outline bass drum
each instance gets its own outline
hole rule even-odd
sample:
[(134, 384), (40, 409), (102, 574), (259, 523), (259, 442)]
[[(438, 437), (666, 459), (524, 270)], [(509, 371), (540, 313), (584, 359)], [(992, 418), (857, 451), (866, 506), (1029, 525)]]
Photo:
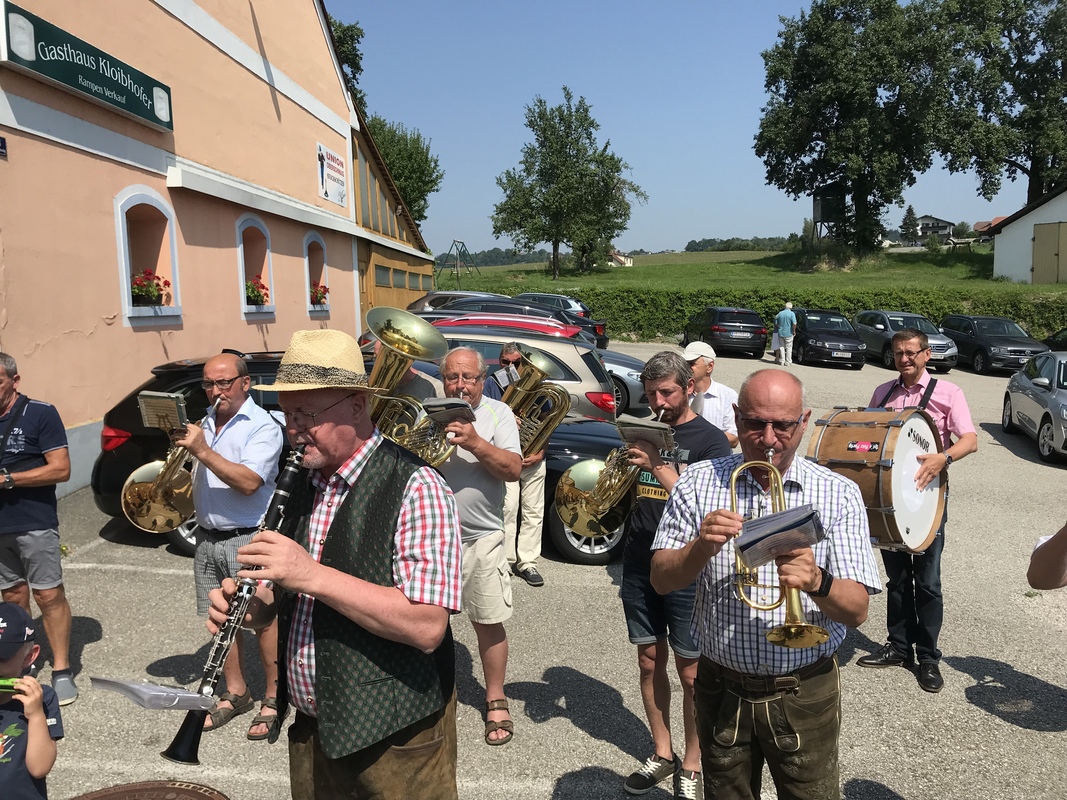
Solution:
[(939, 474), (922, 492), (915, 488), (915, 476), (919, 467), (918, 456), (942, 451), (942, 445), (931, 417), (924, 411), (913, 407), (899, 411), (872, 409), (837, 409), (818, 421), (808, 449), (807, 458), (858, 484), (867, 510), (873, 546), (881, 548), (921, 553), (932, 543), (944, 515), (947, 486)]

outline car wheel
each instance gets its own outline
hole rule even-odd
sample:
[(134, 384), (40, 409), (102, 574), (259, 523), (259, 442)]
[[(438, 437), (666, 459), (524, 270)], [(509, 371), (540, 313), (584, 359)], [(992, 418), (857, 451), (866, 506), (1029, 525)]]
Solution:
[(807, 355), (803, 344), (795, 349), (792, 360), (798, 364), (805, 364), (807, 361)]
[(975, 354), (973, 360), (973, 369), (976, 374), (984, 374), (988, 372), (989, 366), (988, 356), (983, 351), (979, 350)]
[(1052, 419), (1046, 416), (1042, 421), (1039, 430), (1037, 440), (1039, 455), (1042, 461), (1048, 462), (1052, 462), (1056, 460), (1057, 456), (1055, 449), (1055, 437)]
[(567, 527), (560, 518), (553, 504), (549, 503), (546, 508), (545, 517), (550, 539), (558, 554), (565, 560), (576, 564), (593, 566), (606, 565), (621, 556), (625, 539), (625, 523), (607, 536), (597, 537), (586, 537)]
[(628, 410), (630, 402), (629, 392), (624, 382), (616, 376), (612, 376), (612, 380), (614, 389), (616, 409), (616, 413), (621, 413)]
[(895, 370), (895, 360), (891, 346), (886, 346), (882, 352), (882, 363), (884, 367), (891, 370)]
[(178, 554), (193, 557), (197, 543), (197, 524), (195, 515), (193, 515), (173, 531), (169, 531), (166, 535), (170, 543)]
[(862, 361), (860, 362), (855, 364), (851, 364), (850, 367), (857, 371), (862, 370), (864, 366), (864, 362)]
[(1019, 433), (1019, 428), (1015, 423), (1013, 419), (1012, 406), (1010, 396), (1006, 395), (1004, 399), (1003, 406), (1001, 423), (1003, 432), (1007, 434), (1015, 434)]
[(752, 351), (751, 356), (755, 359), (762, 359), (765, 354), (765, 350), (758, 350), (756, 351)]
[(947, 374), (951, 372), (951, 367), (944, 366), (940, 367), (933, 368), (938, 372), (943, 374)]
[(682, 336), (681, 346), (686, 346), (690, 343), (690, 339), (688, 329), (684, 329)]

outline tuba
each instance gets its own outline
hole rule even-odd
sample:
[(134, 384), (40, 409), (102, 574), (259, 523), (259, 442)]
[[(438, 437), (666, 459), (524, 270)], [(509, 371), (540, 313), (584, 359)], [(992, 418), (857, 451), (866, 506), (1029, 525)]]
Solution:
[(509, 384), (503, 393), (501, 400), (511, 409), (518, 423), (522, 456), (527, 457), (543, 450), (553, 432), (566, 416), (570, 409), (570, 395), (564, 387), (546, 381), (550, 364), (546, 356), (536, 352), (522, 352), (522, 367), (519, 379)]
[[(765, 635), (769, 642), (778, 646), (794, 648), (808, 648), (817, 646), (829, 640), (829, 632), (822, 627), (805, 622), (799, 590), (778, 585), (779, 595), (776, 601), (762, 605), (748, 595), (748, 589), (774, 589), (772, 585), (759, 583), (758, 569), (747, 568), (735, 546), (735, 570), (734, 587), (736, 595), (744, 604), (757, 611), (771, 611), (786, 603), (786, 620), (783, 624), (772, 629)], [(767, 461), (750, 461), (742, 463), (733, 470), (730, 477), (731, 510), (737, 511), (737, 482), (741, 474), (748, 469), (764, 469), (768, 475), (772, 512), (785, 511), (784, 483), (781, 473), (771, 462), (774, 450), (767, 450)]]
[[(628, 444), (612, 450), (603, 462), (597, 459), (583, 461), (567, 469), (557, 484), (554, 503), (561, 520), (579, 535), (592, 538), (610, 535), (621, 526), (632, 511), (634, 501), (630, 490), (637, 478), (640, 468), (630, 462), (627, 454)], [(675, 445), (670, 430), (666, 427), (667, 450), (675, 450)]]
[(449, 444), (442, 429), (427, 417), (416, 423), (422, 411), (421, 405), (410, 398), (393, 395), (403, 377), (415, 360), (438, 360), (446, 354), (448, 347), (443, 335), (425, 320), (406, 311), (389, 307), (376, 307), (367, 312), (367, 325), (382, 345), (368, 379), (370, 385), (383, 390), (384, 394), (372, 397), (371, 418), (384, 436), (399, 445), (415, 453), (432, 466), (440, 466), (456, 448)]
[[(175, 530), (195, 514), (192, 494), (192, 474), (187, 465), (191, 458), (186, 448), (172, 444), (164, 460), (149, 462), (136, 469), (126, 480), (120, 498), (122, 509), (128, 520), (137, 528), (148, 533), (168, 533)], [(202, 425), (207, 418), (206, 414), (198, 424)], [(213, 406), (217, 406), (220, 397)]]

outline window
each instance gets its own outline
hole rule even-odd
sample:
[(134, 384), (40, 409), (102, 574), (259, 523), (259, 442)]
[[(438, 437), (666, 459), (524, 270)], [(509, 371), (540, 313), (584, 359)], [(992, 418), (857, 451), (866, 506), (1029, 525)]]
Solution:
[(406, 278), (407, 274), (404, 270), (394, 269), (393, 272), (393, 279), (392, 284), (393, 288), (400, 288), (402, 289), (406, 287)]
[(363, 147), (358, 147), (358, 172), (361, 216), (360, 219), (361, 225), (365, 227), (369, 226), (370, 211), (369, 204), (369, 172), (366, 158)]
[(161, 194), (146, 185), (133, 185), (123, 190), (114, 197), (119, 257), (118, 265), (121, 306), (124, 312), (124, 325), (143, 324), (149, 321), (181, 315), (179, 275), (173, 210)]
[(431, 291), (432, 287), (433, 275), (422, 275), (421, 278), (421, 289), (425, 291)]
[(408, 289), (413, 290), (419, 290), (422, 276), (417, 273), (408, 273)]
[(326, 253), (325, 242), (317, 232), (309, 232), (304, 239), (305, 284), (307, 295), (307, 312), (321, 315), (328, 312), (330, 304), (328, 276), (326, 266)]
[(239, 296), (242, 309), (245, 314), (274, 314), (276, 298), (273, 291), (270, 234), (265, 224), (255, 214), (247, 213), (239, 218), (236, 225), (238, 256), (239, 282)]
[(389, 267), (377, 265), (375, 268), (375, 286), (390, 287), (391, 285), (391, 272)]

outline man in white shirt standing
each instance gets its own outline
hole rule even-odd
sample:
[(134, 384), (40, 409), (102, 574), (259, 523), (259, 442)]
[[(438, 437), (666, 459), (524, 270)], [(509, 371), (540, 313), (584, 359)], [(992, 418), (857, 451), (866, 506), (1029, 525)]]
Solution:
[(690, 398), (690, 407), (695, 414), (701, 416), (725, 434), (731, 446), (736, 448), (738, 440), (734, 411), (738, 398), (737, 392), (731, 388), (714, 381), (712, 377), (716, 355), (714, 349), (705, 342), (697, 341), (689, 344), (683, 352), (683, 356), (693, 372), (694, 390)]

